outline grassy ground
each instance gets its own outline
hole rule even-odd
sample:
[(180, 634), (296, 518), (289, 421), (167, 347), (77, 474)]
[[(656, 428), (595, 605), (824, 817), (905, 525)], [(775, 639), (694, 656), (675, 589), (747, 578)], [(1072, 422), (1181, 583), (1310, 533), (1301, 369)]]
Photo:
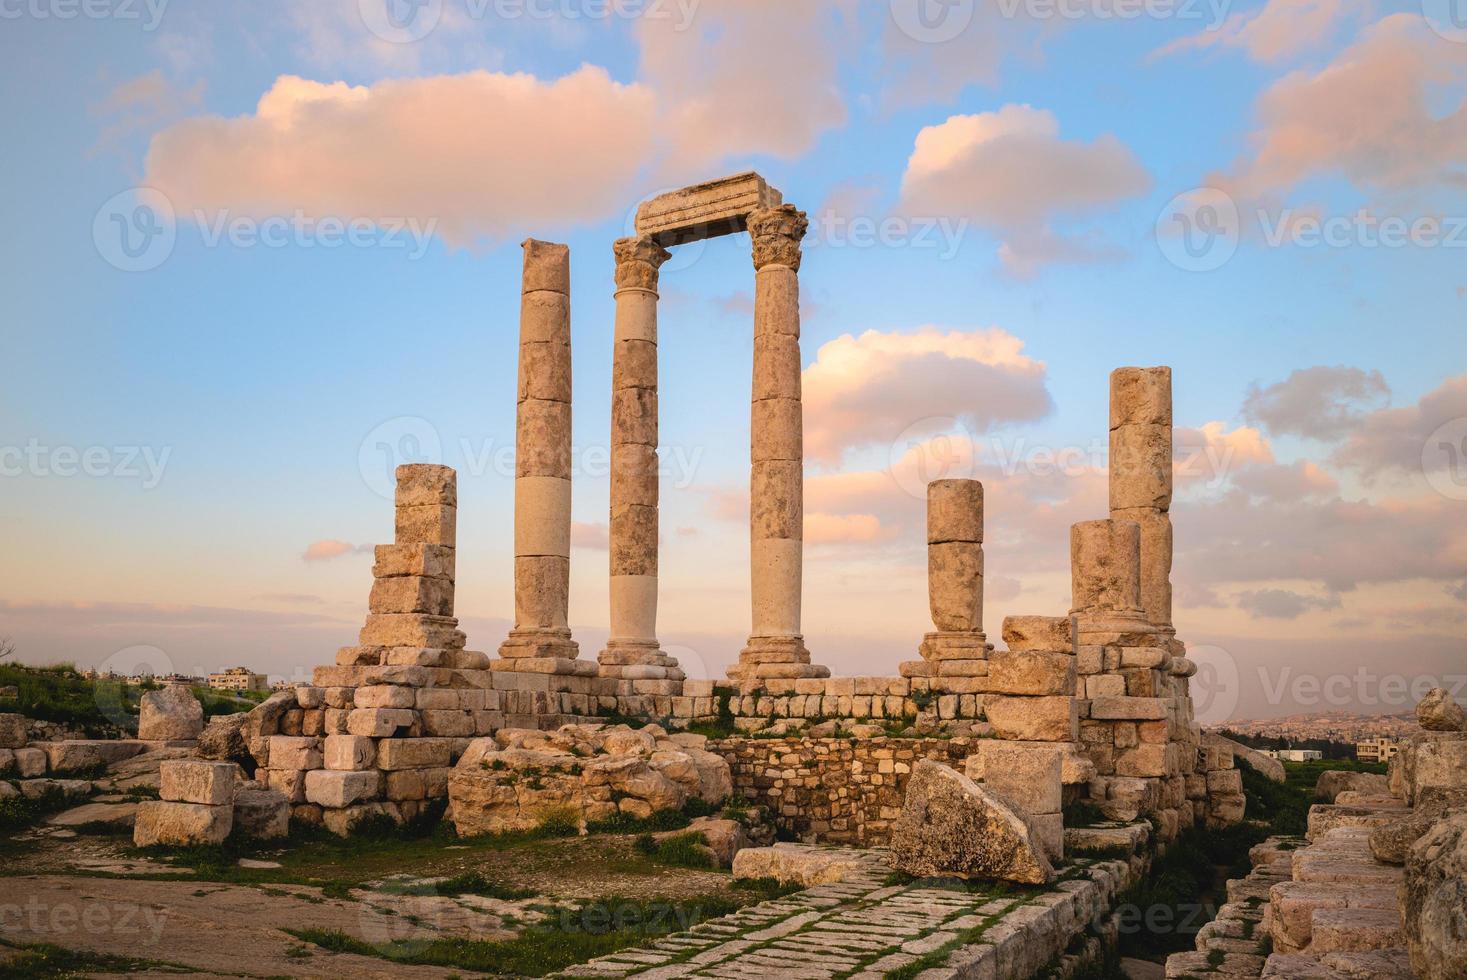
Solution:
[[(83, 679), (70, 663), (40, 668), (0, 663), (0, 688), (14, 686), (18, 697), (0, 700), (0, 712), (17, 712), (30, 718), (70, 725), (100, 737), (111, 734), (118, 728), (135, 733), (141, 696), (148, 691), (161, 688), (156, 682), (134, 685), (115, 681)], [(202, 705), (206, 717), (248, 710), (266, 696), (268, 692), (256, 692), (246, 695), (227, 694), (202, 687), (191, 689)]]

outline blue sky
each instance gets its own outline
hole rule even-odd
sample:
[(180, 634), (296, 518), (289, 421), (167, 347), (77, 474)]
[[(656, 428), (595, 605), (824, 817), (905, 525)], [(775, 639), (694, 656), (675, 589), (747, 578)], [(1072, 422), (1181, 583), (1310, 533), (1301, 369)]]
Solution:
[[(937, 44), (903, 33), (916, 0), (801, 5), (704, 0), (596, 20), (594, 0), (562, 0), (534, 8), (443, 0), (433, 32), (407, 44), (373, 34), (374, 2), (166, 4), (100, 4), (102, 16), (63, 18), (65, 0), (34, 0), (0, 19), (4, 187), (8, 362), (0, 445), (41, 457), (6, 469), (0, 513), (11, 533), (0, 581), (0, 629), (29, 657), (95, 663), (147, 644), (183, 670), (243, 662), (290, 677), (352, 640), (370, 581), (365, 546), (390, 534), (390, 506), (363, 471), (363, 442), (431, 431), (461, 478), (459, 608), (474, 647), (493, 651), (509, 626), (512, 486), (496, 449), (512, 446), (520, 242), (528, 234), (572, 245), (576, 444), (586, 452), (576, 486), (572, 621), (589, 656), (606, 636), (606, 480), (595, 469), (609, 426), (612, 243), (643, 196), (684, 183), (756, 168), (813, 218), (803, 273), (807, 435), (835, 453), (807, 462), (806, 636), (813, 652), (840, 673), (891, 673), (927, 628), (920, 503), (891, 453), (906, 429), (973, 440), (989, 496), (988, 631), (1010, 613), (1063, 613), (1068, 601), (1065, 526), (1104, 513), (1103, 463), (1056, 478), (997, 467), (993, 453), (1104, 444), (1107, 373), (1126, 363), (1173, 366), (1179, 442), (1228, 461), (1218, 479), (1178, 483), (1177, 619), (1183, 638), (1214, 649), (1241, 677), (1235, 713), (1281, 713), (1256, 680), (1282, 662), (1439, 676), (1461, 669), (1467, 558), (1459, 495), (1436, 435), (1466, 414), (1467, 214), (1467, 40), (1408, 4), (1279, 0), (1116, 20), (1110, 2), (1068, 3), (1078, 17), (1047, 17), (1045, 3), (931, 6), (968, 25)], [(664, 272), (660, 352), (664, 461), (687, 477), (664, 479), (662, 638), (700, 674), (720, 676), (748, 627), (746, 493), (752, 268), (744, 235), (679, 256)], [(173, 251), (147, 271), (120, 271), (109, 201), (145, 186), (175, 210)], [(1236, 253), (1208, 272), (1178, 267), (1170, 214), (1195, 218), (1198, 188), (1224, 194), (1241, 214)], [(327, 248), (308, 233), (281, 246), (209, 244), (211, 220), (239, 229), (291, 214), (361, 221), (366, 244)], [(1437, 218), (1444, 238), (1378, 248), (1358, 209), (1406, 222)], [(1272, 224), (1315, 216), (1342, 235), (1339, 247), (1267, 241)], [(66, 448), (95, 451), (100, 476), (66, 476)], [(849, 222), (896, 229), (886, 243), (853, 245)], [(322, 541), (354, 546), (329, 560), (303, 557)], [(396, 218), (432, 235), (387, 236)]]

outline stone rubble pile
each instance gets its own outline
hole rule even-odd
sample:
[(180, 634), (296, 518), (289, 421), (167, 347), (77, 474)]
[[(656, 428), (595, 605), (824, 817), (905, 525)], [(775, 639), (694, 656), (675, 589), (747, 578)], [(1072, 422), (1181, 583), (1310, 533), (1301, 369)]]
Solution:
[(693, 797), (717, 805), (733, 793), (729, 764), (720, 756), (706, 750), (704, 736), (669, 732), (652, 725), (636, 730), (621, 725), (583, 724), (563, 727), (556, 731), (505, 729), (470, 743), (448, 778), (449, 818), (463, 836), (531, 829), (553, 816), (567, 816), (581, 825), (610, 819), (620, 814), (632, 818), (646, 818), (657, 812), (682, 809)]

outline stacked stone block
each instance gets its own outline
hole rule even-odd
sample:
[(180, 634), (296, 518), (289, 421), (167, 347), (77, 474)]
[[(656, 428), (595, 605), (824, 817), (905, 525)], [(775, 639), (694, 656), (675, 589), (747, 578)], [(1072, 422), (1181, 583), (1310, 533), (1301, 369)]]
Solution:
[(594, 665), (576, 660), (580, 649), (572, 639), (567, 617), (570, 570), (571, 487), (571, 350), (568, 246), (529, 239), (524, 242), (517, 418), (515, 505), (515, 626), (499, 650), (502, 661), (493, 665), (496, 670), (593, 675)]
[(1027, 744), (997, 741), (977, 746), (983, 785), (1001, 795), (1005, 801), (1015, 806), (1029, 826), (1033, 837), (1053, 864), (1062, 860), (1064, 854), (1063, 799), (1063, 754), (1060, 749)]
[(160, 764), (160, 800), (140, 802), (134, 826), (135, 846), (205, 844), (221, 842), (228, 837), (233, 827), (234, 798), (239, 769), (235, 764), (197, 761), (168, 761)]
[(988, 658), (992, 649), (983, 631), (983, 486), (978, 480), (937, 480), (928, 485), (928, 518), (927, 525), (929, 606), (936, 631), (927, 633), (919, 648), (922, 660), (901, 664), (900, 673), (905, 677), (950, 678), (985, 677), (989, 672)]

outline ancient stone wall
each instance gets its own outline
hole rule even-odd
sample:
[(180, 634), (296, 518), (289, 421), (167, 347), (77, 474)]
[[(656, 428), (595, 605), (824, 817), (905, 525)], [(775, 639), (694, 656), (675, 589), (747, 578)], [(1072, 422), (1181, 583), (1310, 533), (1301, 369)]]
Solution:
[(732, 738), (708, 743), (709, 750), (722, 755), (732, 768), (735, 794), (769, 808), (781, 830), (801, 836), (816, 835), (821, 841), (875, 846), (885, 844), (891, 824), (901, 812), (906, 783), (914, 763), (920, 759), (933, 759), (960, 769), (974, 749), (973, 739), (899, 738), (790, 738)]

